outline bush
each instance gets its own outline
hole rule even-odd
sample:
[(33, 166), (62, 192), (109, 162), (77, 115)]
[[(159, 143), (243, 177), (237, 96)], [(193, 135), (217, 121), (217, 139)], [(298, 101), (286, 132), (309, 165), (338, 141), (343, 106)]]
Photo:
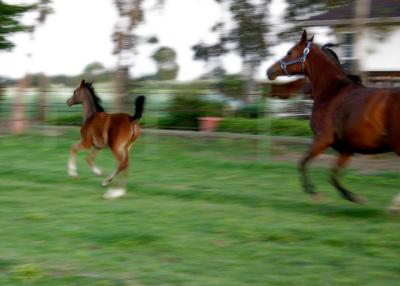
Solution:
[(168, 128), (179, 128), (186, 129), (197, 130), (199, 126), (198, 119), (199, 117), (210, 116), (214, 116), (218, 117), (222, 116), (223, 104), (219, 102), (213, 101), (208, 101), (203, 99), (199, 96), (175, 96), (167, 110), (168, 114), (166, 117), (160, 119), (159, 123), (161, 127)]
[(235, 112), (235, 116), (247, 118), (260, 118), (264, 117), (264, 104), (260, 103), (259, 104), (255, 103), (253, 104), (249, 104), (243, 105), (236, 110)]
[(236, 118), (224, 118), (220, 123), (217, 129), (217, 131), (223, 132), (240, 133), (259, 134), (268, 133), (275, 136), (304, 136), (308, 137), (312, 135), (312, 133), (310, 129), (308, 120), (288, 119), (270, 119), (264, 118), (258, 119)]

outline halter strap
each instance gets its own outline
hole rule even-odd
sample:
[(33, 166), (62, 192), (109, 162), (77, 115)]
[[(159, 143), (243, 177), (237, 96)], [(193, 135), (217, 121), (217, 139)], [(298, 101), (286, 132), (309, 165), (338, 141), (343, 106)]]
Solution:
[(280, 65), (286, 76), (290, 76), (293, 75), (289, 73), (287, 69), (287, 65), (288, 66), (299, 63), (301, 64), (301, 71), (304, 75), (304, 62), (305, 62), (310, 51), (310, 50), (312, 43), (311, 41), (308, 41), (306, 47), (303, 51), (303, 56), (297, 59), (290, 61), (286, 62), (282, 60), (279, 61)]

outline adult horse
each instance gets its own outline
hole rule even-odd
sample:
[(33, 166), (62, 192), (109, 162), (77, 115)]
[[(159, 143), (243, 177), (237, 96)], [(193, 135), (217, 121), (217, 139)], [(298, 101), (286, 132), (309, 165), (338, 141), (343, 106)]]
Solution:
[[(94, 174), (98, 176), (102, 175), (101, 171), (94, 163), (95, 157), (99, 151), (104, 148), (109, 147), (118, 163), (115, 171), (103, 181), (102, 185), (106, 186), (110, 184), (113, 178), (128, 167), (128, 154), (131, 147), (140, 134), (140, 128), (139, 121), (142, 115), (145, 97), (143, 96), (136, 97), (136, 104), (135, 113), (133, 116), (123, 113), (118, 113), (112, 114), (106, 113), (101, 105), (101, 100), (96, 94), (92, 84), (82, 80), (80, 86), (74, 90), (73, 95), (67, 101), (68, 106), (79, 104), (83, 104), (83, 123), (81, 127), (81, 139), (79, 143), (75, 144), (71, 147), (70, 156), (68, 164), (68, 174), (73, 177), (78, 176), (76, 164), (76, 155), (79, 150), (88, 149), (92, 149), (87, 157), (87, 161)], [(105, 195), (106, 198), (112, 198), (119, 197), (125, 194), (125, 188), (114, 188), (109, 190)]]
[[(330, 180), (343, 197), (352, 202), (363, 203), (363, 199), (342, 186), (338, 179), (339, 172), (349, 161), (352, 155), (356, 153), (363, 154), (375, 154), (393, 151), (400, 156), (400, 89), (380, 89), (364, 87), (356, 78), (347, 75), (339, 64), (330, 56), (313, 43), (313, 37), (307, 40), (307, 34), (304, 30), (300, 42), (293, 46), (281, 60), (273, 64), (267, 71), (268, 79), (274, 79), (278, 76), (287, 75), (304, 75), (310, 79), (312, 86), (313, 107), (310, 123), (314, 136), (311, 146), (299, 165), (303, 189), (315, 199), (319, 198), (307, 176), (307, 166), (310, 161), (330, 147), (338, 152), (337, 161), (331, 173)], [(400, 197), (399, 195), (392, 201), (391, 210), (400, 210)]]

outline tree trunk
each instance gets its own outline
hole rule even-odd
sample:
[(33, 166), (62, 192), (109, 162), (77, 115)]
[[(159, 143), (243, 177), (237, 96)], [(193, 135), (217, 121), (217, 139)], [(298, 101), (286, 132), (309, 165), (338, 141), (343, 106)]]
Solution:
[(254, 79), (255, 72), (256, 68), (256, 62), (254, 61), (245, 61), (243, 65), (243, 75), (245, 79), (245, 82), (243, 100), (247, 103), (251, 103), (255, 101), (256, 101), (257, 97), (256, 87), (256, 83)]
[(45, 74), (41, 73), (39, 76), (38, 86), (38, 90), (39, 94), (38, 95), (38, 100), (37, 105), (38, 103), (37, 109), (38, 113), (37, 114), (37, 119), (40, 123), (44, 123), (46, 119), (47, 115), (48, 106), (47, 105), (47, 98), (48, 80)]

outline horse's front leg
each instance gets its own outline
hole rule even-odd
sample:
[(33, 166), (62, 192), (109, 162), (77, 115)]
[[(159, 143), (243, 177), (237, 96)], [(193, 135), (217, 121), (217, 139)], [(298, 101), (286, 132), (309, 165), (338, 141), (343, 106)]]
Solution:
[(307, 167), (308, 163), (313, 159), (322, 153), (331, 145), (331, 141), (323, 137), (315, 137), (307, 153), (300, 162), (299, 167), (300, 177), (303, 189), (306, 193), (310, 194), (313, 201), (318, 202), (322, 199), (320, 195), (314, 191), (314, 187), (310, 181), (308, 176)]
[(353, 202), (361, 204), (365, 203), (365, 199), (349, 191), (341, 185), (341, 184), (338, 179), (339, 174), (341, 170), (345, 167), (350, 160), (352, 154), (346, 153), (340, 153), (338, 157), (335, 165), (332, 170), (330, 179), (331, 183), (343, 196), (343, 197), (352, 202)]
[(78, 143), (71, 146), (70, 153), (68, 164), (68, 175), (72, 177), (76, 177), (78, 176), (76, 162), (76, 156), (78, 151), (84, 149), (82, 143)]

